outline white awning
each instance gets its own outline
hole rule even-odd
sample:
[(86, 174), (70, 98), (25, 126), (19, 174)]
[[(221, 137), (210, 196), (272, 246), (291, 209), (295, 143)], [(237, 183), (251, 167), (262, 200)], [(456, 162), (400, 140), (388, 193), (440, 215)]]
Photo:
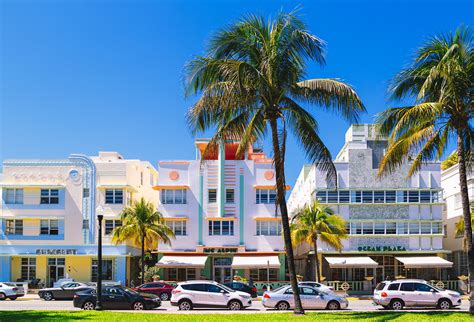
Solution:
[(415, 257), (395, 257), (396, 259), (404, 264), (405, 268), (448, 268), (452, 267), (453, 263), (442, 258), (437, 256), (419, 256)]
[(233, 269), (261, 268), (280, 268), (281, 266), (278, 256), (234, 256), (233, 259), (232, 265), (231, 265)]
[(204, 268), (206, 260), (209, 257), (205, 256), (163, 256), (156, 265), (157, 267), (170, 268), (177, 268), (181, 267), (192, 268)]
[(367, 256), (362, 257), (324, 257), (329, 264), (331, 268), (374, 268), (378, 266), (378, 263), (373, 260)]

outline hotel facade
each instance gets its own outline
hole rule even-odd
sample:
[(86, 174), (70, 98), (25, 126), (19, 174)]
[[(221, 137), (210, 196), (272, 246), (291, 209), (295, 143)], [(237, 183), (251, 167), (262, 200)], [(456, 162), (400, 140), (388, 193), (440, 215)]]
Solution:
[[(347, 221), (348, 238), (343, 241), (341, 253), (321, 242), (318, 246), (322, 276), (328, 284), (333, 285), (338, 289), (347, 289), (354, 293), (371, 291), (377, 282), (389, 278), (418, 278), (445, 283), (453, 277), (448, 276), (448, 271), (452, 266), (452, 262), (445, 259), (451, 253), (443, 248), (443, 205), (440, 164), (435, 162), (424, 164), (419, 172), (408, 179), (409, 163), (404, 164), (393, 173), (380, 178), (376, 175), (387, 145), (387, 139), (378, 136), (373, 125), (365, 124), (355, 124), (350, 127), (345, 136), (345, 144), (334, 161), (337, 172), (337, 188), (327, 184), (325, 174), (320, 172), (313, 166), (304, 166), (296, 182), (288, 201), (290, 214), (316, 199), (321, 203), (329, 206)], [(308, 279), (315, 279), (314, 251), (308, 244), (297, 248), (298, 266), (300, 273)], [(457, 288), (457, 284), (448, 286)]]
[(161, 269), (161, 278), (170, 281), (178, 281), (203, 278), (223, 282), (231, 280), (236, 275), (252, 281), (259, 287), (259, 283), (265, 283), (269, 280), (276, 284), (287, 279), (283, 240), (281, 236), (281, 218), (276, 212), (275, 174), (272, 162), (261, 150), (250, 147), (241, 158), (236, 157), (237, 143), (221, 144), (216, 154), (206, 158), (202, 157), (209, 140), (202, 139), (195, 142), (196, 152), (196, 159), (184, 161), (161, 161), (158, 168), (160, 175), (156, 188), (160, 193), (158, 208), (176, 235), (171, 245), (158, 244), (158, 265)]
[(129, 205), (133, 199), (143, 197), (154, 202), (158, 201), (153, 187), (156, 183), (158, 174), (155, 168), (148, 162), (137, 160), (126, 160), (116, 152), (100, 152), (98, 156), (71, 155), (67, 160), (4, 160), (1, 187), (2, 200), (0, 218), (0, 281), (31, 281), (38, 279), (48, 287), (60, 278), (72, 278), (78, 281), (97, 281), (97, 214), (103, 215), (103, 279), (118, 281), (127, 285), (134, 268), (133, 256), (139, 255), (139, 249), (130, 244), (112, 245), (110, 236), (112, 229), (121, 224), (119, 216), (124, 206)]

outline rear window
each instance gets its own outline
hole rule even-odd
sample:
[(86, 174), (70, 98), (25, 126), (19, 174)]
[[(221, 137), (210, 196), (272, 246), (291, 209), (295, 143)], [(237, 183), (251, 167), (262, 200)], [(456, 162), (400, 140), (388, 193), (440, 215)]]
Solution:
[(386, 284), (387, 283), (380, 283), (376, 286), (375, 290), (378, 291), (383, 290)]
[(186, 290), (195, 291), (200, 291), (204, 292), (208, 290), (207, 289), (206, 284), (184, 284), (186, 285), (181, 285), (182, 288)]
[(397, 290), (399, 289), (400, 283), (393, 283), (388, 286), (388, 290), (393, 290), (391, 291)]

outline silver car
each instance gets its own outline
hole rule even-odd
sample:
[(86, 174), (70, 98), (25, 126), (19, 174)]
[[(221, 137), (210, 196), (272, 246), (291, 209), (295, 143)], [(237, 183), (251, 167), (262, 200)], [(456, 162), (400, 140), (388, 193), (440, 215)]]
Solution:
[[(348, 303), (347, 299), (332, 293), (326, 293), (318, 290), (312, 287), (299, 285), (299, 290), (303, 308), (306, 309), (321, 309), (334, 310), (345, 309), (348, 307)], [(293, 292), (291, 286), (283, 286), (273, 291), (263, 293), (262, 303), (264, 307), (271, 308), (275, 308), (279, 310), (287, 310), (293, 308), (294, 306)]]

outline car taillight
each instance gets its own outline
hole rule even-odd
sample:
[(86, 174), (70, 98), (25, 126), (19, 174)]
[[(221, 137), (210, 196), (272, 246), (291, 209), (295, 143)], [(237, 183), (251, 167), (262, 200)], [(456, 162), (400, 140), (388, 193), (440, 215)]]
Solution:
[(257, 290), (256, 286), (255, 288), (254, 286), (251, 290), (254, 292), (258, 291)]
[(269, 299), (270, 297), (270, 295), (266, 293), (263, 295), (263, 298)]
[(14, 291), (17, 291), (19, 289), (15, 287), (11, 289)]
[(382, 292), (381, 295), (381, 297), (385, 297), (384, 298), (388, 296), (389, 295), (385, 292)]
[(172, 294), (176, 294), (182, 291), (174, 289), (172, 290)]

